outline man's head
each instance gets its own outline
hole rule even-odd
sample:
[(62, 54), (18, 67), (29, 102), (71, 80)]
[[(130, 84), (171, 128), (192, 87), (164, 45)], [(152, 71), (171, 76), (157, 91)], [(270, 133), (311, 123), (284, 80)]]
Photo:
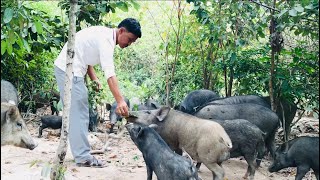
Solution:
[(130, 18), (125, 18), (118, 26), (118, 30), (117, 41), (116, 43), (122, 48), (124, 48), (130, 45), (131, 45), (131, 43), (135, 42), (137, 38), (141, 38), (141, 29), (140, 24), (136, 19)]

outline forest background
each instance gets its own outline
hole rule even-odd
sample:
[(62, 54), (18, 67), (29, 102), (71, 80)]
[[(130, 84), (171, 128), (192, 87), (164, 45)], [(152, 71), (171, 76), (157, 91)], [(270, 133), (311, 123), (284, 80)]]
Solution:
[[(202, 0), (144, 1), (86, 1), (80, 0), (78, 6), (79, 10), (77, 16), (77, 31), (89, 26), (98, 25), (116, 27), (121, 20), (128, 17), (139, 19), (142, 29), (142, 38), (129, 47), (124, 49), (116, 48), (114, 57), (117, 76), (120, 82), (121, 91), (128, 98), (137, 97), (141, 99), (154, 98), (162, 104), (166, 104), (173, 107), (179, 103), (190, 91), (198, 89), (208, 89), (213, 90), (223, 96), (245, 95), (249, 94), (268, 95), (271, 88), (276, 98), (284, 98), (298, 104), (299, 108), (307, 113), (313, 112), (313, 117), (318, 118), (319, 110), (319, 3), (315, 0), (286, 1), (282, 0), (275, 1), (263, 0), (258, 2), (254, 1), (219, 0), (213, 1)], [(6, 0), (1, 2), (1, 78), (10, 81), (17, 87), (21, 100), (21, 104), (30, 108), (36, 104), (35, 96), (39, 94), (44, 97), (51, 98), (57, 89), (53, 71), (53, 63), (68, 38), (68, 1), (12, 1)], [(103, 85), (103, 90), (97, 94), (89, 87), (91, 103), (92, 107), (105, 102), (112, 103), (114, 100), (101, 71), (97, 65), (98, 75)], [(54, 105), (59, 107), (57, 100)], [(92, 86), (88, 80), (88, 87)]]

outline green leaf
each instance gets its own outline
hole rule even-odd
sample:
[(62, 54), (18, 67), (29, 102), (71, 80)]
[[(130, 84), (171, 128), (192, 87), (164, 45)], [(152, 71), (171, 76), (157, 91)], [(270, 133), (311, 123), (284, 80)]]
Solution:
[(19, 46), (21, 50), (22, 49), (24, 48), (23, 43), (19, 35), (15, 32), (16, 38), (16, 42)]
[(261, 28), (260, 30), (259, 28), (258, 33), (261, 38), (265, 38), (265, 34), (263, 32)]
[(11, 45), (15, 43), (16, 38), (15, 37), (14, 31), (9, 31), (9, 35), (7, 41), (8, 39), (8, 43), (12, 44)]
[(29, 54), (30, 50), (31, 51), (30, 47), (28, 43), (24, 38), (23, 40), (24, 46)]
[(289, 15), (294, 17), (297, 16), (297, 11), (295, 9), (291, 9), (290, 11), (289, 9)]
[(298, 35), (302, 32), (298, 29), (294, 31), (295, 36), (296, 35)]
[(42, 34), (43, 31), (42, 24), (40, 21), (35, 21), (37, 22), (34, 22), (36, 29), (37, 33)]
[(196, 11), (200, 8), (200, 5), (196, 5), (196, 7), (195, 5), (193, 9)]
[(313, 115), (313, 116), (315, 119), (319, 119), (319, 115), (318, 114), (314, 112)]
[(37, 31), (36, 27), (34, 23), (32, 23), (31, 29), (33, 33), (36, 33)]
[(118, 4), (117, 2), (117, 8), (121, 9), (123, 11), (128, 12), (128, 8), (127, 4), (123, 2), (119, 2)]
[(277, 15), (278, 17), (279, 18), (289, 10), (283, 10)]
[(232, 63), (232, 64), (236, 61), (237, 57), (236, 53), (234, 52), (232, 52), (231, 55), (230, 59), (230, 63)]
[(307, 6), (305, 6), (305, 9), (309, 9), (310, 10), (314, 8), (313, 5), (314, 4), (310, 4)]
[(138, 3), (133, 0), (131, 0), (131, 4), (132, 3), (134, 8), (135, 8), (137, 11), (140, 7), (139, 3)]
[(302, 13), (300, 12), (304, 12), (304, 8), (299, 4), (295, 7), (294, 8), (296, 11)]
[(31, 167), (38, 163), (38, 160), (33, 160), (30, 164), (29, 168), (30, 167)]
[(4, 23), (8, 23), (12, 20), (13, 14), (13, 10), (10, 8), (6, 8), (4, 12), (4, 16), (3, 20), (4, 18)]
[(12, 49), (12, 44), (10, 44), (7, 40), (7, 51), (10, 56), (12, 53), (13, 47)]
[(1, 55), (2, 55), (6, 52), (7, 48), (7, 43), (5, 41), (1, 41)]
[(63, 105), (62, 101), (60, 100), (59, 100), (57, 108), (59, 111), (62, 111)]
[(137, 161), (138, 159), (139, 161), (139, 158), (136, 154), (133, 158), (133, 160)]
[(115, 9), (114, 8), (110, 8), (111, 12), (114, 13), (115, 13)]

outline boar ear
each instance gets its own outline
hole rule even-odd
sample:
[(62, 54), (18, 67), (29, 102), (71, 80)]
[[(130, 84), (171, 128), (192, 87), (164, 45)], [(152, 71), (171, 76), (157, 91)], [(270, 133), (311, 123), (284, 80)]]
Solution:
[(154, 103), (151, 103), (151, 107), (155, 109), (159, 109), (158, 108)]
[(185, 110), (187, 109), (183, 106), (185, 105), (180, 105), (179, 110), (183, 112), (187, 111)]
[(137, 138), (142, 136), (144, 131), (144, 128), (140, 126), (139, 125), (138, 131)]
[(129, 116), (127, 117), (134, 118), (138, 118), (136, 113), (133, 111), (129, 111)]
[(157, 124), (150, 124), (149, 127), (155, 130), (159, 127)]
[(157, 113), (157, 116), (156, 116), (159, 121), (163, 121), (165, 119), (169, 112), (171, 108), (167, 106), (164, 106), (160, 108)]
[(6, 116), (7, 121), (9, 121), (13, 119), (16, 119), (16, 117), (18, 113), (18, 108), (14, 105), (12, 105), (12, 107), (11, 105), (7, 111)]
[(109, 110), (111, 109), (111, 104), (107, 103), (106, 104), (106, 109)]

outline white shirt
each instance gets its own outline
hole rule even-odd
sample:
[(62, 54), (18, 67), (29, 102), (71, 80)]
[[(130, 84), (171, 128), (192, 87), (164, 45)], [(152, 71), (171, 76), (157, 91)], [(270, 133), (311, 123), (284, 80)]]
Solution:
[[(110, 77), (115, 75), (115, 69), (113, 60), (113, 56), (114, 50), (116, 43), (116, 33), (115, 29), (108, 28), (103, 26), (91, 26), (93, 27), (86, 28), (76, 33), (75, 40), (75, 54), (73, 62), (73, 68), (74, 76), (84, 77), (87, 72), (88, 65), (94, 66), (92, 65), (100, 64), (101, 68), (104, 72), (107, 79)], [(57, 67), (66, 72), (67, 47), (67, 43), (66, 43), (54, 63)]]

